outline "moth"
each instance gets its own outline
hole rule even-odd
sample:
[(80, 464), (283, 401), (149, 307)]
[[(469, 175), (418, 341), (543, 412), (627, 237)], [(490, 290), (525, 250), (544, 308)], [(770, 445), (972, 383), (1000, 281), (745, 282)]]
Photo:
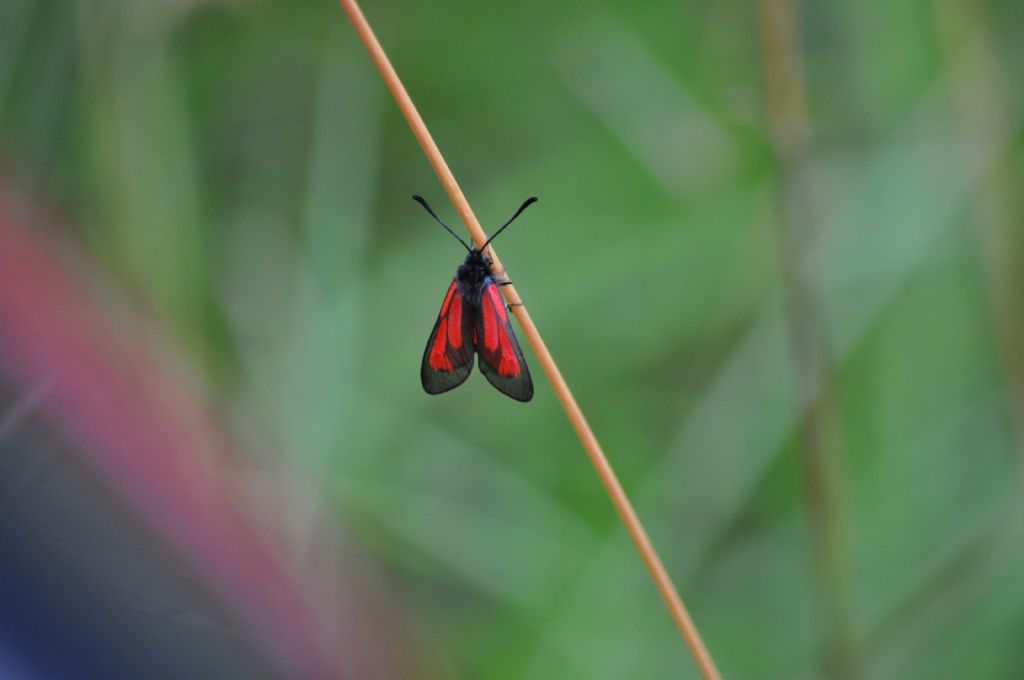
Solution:
[(489, 244), (530, 205), (537, 201), (536, 197), (529, 197), (510, 219), (495, 232), (480, 249), (471, 247), (440, 219), (421, 196), (414, 195), (413, 199), (422, 205), (432, 217), (465, 247), (467, 255), (456, 271), (443, 300), (440, 311), (424, 351), (421, 367), (421, 384), (428, 394), (440, 394), (461, 385), (471, 373), (474, 355), (479, 356), (479, 368), (488, 381), (501, 392), (518, 401), (529, 402), (533, 395), (533, 385), (523, 353), (512, 329), (506, 306), (497, 287), (511, 283), (496, 276), (492, 270), (493, 261), (485, 252)]

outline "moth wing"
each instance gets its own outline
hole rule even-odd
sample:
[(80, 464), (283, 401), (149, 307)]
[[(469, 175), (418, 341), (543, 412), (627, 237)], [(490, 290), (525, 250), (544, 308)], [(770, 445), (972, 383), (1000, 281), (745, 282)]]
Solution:
[(430, 394), (439, 394), (452, 389), (463, 383), (472, 372), (474, 315), (470, 308), (466, 305), (456, 283), (454, 278), (446, 294), (439, 314), (426, 346), (421, 365), (421, 380), (424, 390)]
[(514, 399), (524, 402), (531, 401), (533, 394), (533, 385), (525, 359), (511, 326), (503, 299), (491, 280), (487, 279), (484, 285), (479, 314), (475, 322), (474, 344), (478, 355), (480, 369), (491, 384), (501, 392)]

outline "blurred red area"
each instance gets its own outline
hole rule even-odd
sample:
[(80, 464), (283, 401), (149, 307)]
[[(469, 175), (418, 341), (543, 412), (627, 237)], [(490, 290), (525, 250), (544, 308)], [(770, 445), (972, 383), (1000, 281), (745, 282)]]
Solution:
[(404, 616), (381, 580), (316, 507), (310, 487), (269, 457), (242, 446), (212, 414), (225, 411), (168, 341), (148, 323), (99, 294), (101, 279), (38, 206), (0, 178), (0, 585), (6, 610), (0, 626), (12, 648), (0, 651), (0, 668), (28, 668), (45, 676), (114, 677), (207, 677), (410, 678), (425, 674)]

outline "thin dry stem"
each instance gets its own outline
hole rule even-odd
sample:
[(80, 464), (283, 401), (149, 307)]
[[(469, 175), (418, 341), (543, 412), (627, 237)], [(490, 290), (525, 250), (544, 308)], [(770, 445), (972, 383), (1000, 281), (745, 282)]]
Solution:
[[(646, 565), (655, 584), (704, 678), (711, 680), (721, 680), (716, 667), (649, 537), (556, 364), (513, 285), (506, 285), (502, 290), (528, 341), (551, 384), (597, 473)], [(475, 242), (479, 245), (486, 243), (486, 236), (441, 153), (355, 0), (339, 0), (375, 63), (382, 77)], [(496, 270), (505, 271), (492, 246), (491, 252)]]

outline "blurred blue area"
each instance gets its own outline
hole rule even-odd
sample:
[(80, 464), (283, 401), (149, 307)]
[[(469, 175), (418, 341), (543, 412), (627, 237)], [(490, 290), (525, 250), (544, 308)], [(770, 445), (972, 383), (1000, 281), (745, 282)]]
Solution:
[(114, 504), (108, 490), (77, 462), (73, 444), (58, 438), (54, 424), (38, 414), (14, 426), (6, 422), (0, 448), (0, 651), (0, 663), (9, 667), (2, 678), (249, 678), (279, 676), (281, 671), (272, 658), (252, 647), (251, 635), (213, 600), (203, 586), (144, 531), (142, 526)]

